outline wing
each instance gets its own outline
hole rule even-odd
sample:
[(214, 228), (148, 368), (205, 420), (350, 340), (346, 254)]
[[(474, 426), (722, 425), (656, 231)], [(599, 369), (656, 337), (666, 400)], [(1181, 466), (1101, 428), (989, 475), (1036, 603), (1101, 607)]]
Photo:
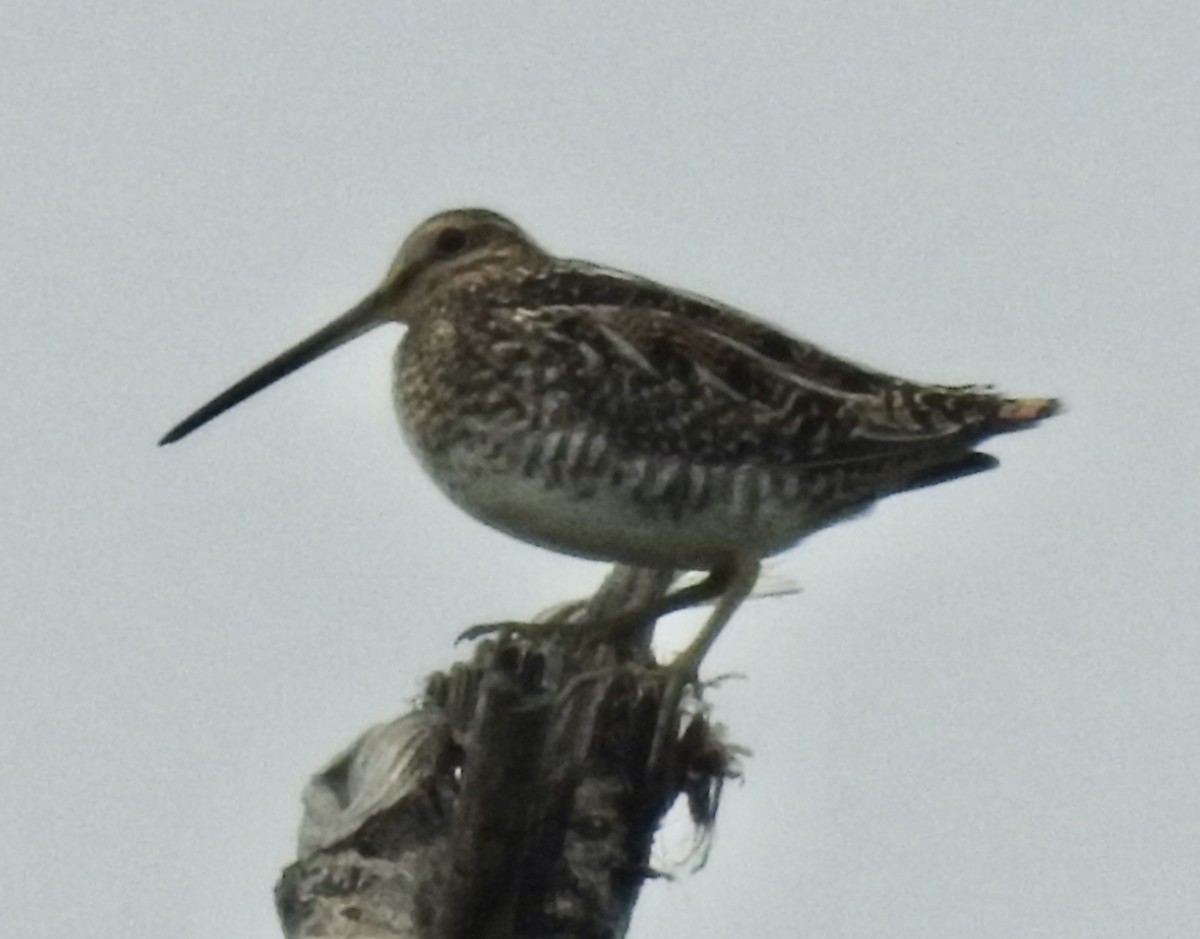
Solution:
[(539, 398), (553, 397), (563, 421), (602, 427), (606, 437), (629, 452), (673, 454), (710, 465), (755, 459), (787, 466), (837, 465), (897, 456), (943, 446), (955, 449), (970, 444), (972, 422), (947, 404), (967, 391), (927, 387), (861, 368), (792, 337), (734, 309), (619, 272), (564, 261), (565, 266), (529, 278), (490, 315), (509, 320), (504, 346), (511, 359), (501, 367), (518, 370), (546, 348), (555, 349), (549, 380), (537, 379)]
[[(794, 336), (742, 310), (701, 295), (673, 288), (624, 271), (580, 261), (558, 260), (533, 274), (521, 288), (536, 293), (545, 304), (577, 305), (651, 310), (692, 323), (742, 345), (765, 359), (830, 388), (852, 394), (877, 395), (899, 386), (922, 387), (921, 385), (832, 354), (821, 347)], [(950, 392), (989, 392), (986, 386), (922, 386)]]
[(493, 326), (499, 326), (503, 337), (488, 347), (489, 372), (506, 374), (523, 402), (538, 402), (534, 425), (568, 430), (591, 426), (626, 453), (671, 455), (707, 465), (759, 462), (792, 467), (845, 464), (926, 450), (937, 443), (956, 449), (963, 428), (934, 409), (895, 408), (893, 398), (847, 394), (793, 374), (747, 350), (691, 323), (679, 323), (650, 308), (543, 306), (535, 308), (492, 309)]

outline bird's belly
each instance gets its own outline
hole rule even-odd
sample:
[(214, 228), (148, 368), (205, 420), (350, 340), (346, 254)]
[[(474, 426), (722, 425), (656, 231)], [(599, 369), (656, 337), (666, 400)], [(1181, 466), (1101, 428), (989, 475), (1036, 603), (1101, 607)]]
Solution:
[(582, 498), (560, 488), (548, 488), (534, 481), (498, 476), (458, 486), (442, 486), (460, 507), (489, 525), (525, 541), (557, 551), (593, 559), (646, 566), (688, 569), (706, 567), (740, 548), (728, 528), (718, 523), (713, 512), (691, 514), (678, 519), (665, 518), (630, 500), (617, 490), (601, 490)]
[[(703, 569), (734, 555), (767, 556), (789, 547), (815, 526), (817, 516), (800, 481), (760, 467), (699, 466), (671, 457), (605, 455), (588, 463), (585, 453), (571, 461), (571, 440), (550, 435), (534, 439), (482, 440), (478, 437), (435, 452), (421, 446), (419, 438), (409, 434), (410, 444), (438, 486), (463, 510), (492, 527), (539, 546), (582, 557), (645, 566)], [(538, 458), (547, 453), (559, 459)]]

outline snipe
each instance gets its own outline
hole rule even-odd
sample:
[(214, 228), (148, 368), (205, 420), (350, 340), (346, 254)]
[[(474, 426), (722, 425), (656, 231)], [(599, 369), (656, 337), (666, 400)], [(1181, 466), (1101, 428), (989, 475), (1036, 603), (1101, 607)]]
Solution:
[(716, 609), (677, 665), (692, 678), (714, 638), (755, 584), (761, 559), (787, 548), (815, 530), (864, 510), (879, 497), (990, 468), (996, 461), (972, 448), (989, 435), (1025, 428), (1057, 411), (1053, 398), (1004, 398), (983, 387), (924, 385), (852, 364), (721, 303), (613, 269), (548, 254), (510, 220), (489, 210), (465, 209), (440, 213), (421, 224), (405, 241), (381, 284), (353, 309), (237, 383), (172, 429), (160, 443), (172, 443), (276, 380), (377, 325), (394, 321), (409, 327), (396, 352), (393, 395), (405, 436), (421, 463), (451, 499), (474, 517), (520, 539), (569, 554), (645, 567), (707, 571), (707, 580), (664, 606), (717, 598)]

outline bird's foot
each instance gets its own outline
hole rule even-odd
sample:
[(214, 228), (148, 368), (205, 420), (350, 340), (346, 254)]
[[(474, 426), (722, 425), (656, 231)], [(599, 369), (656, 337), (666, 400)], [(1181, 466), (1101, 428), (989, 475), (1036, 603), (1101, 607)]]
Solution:
[(655, 731), (648, 760), (648, 772), (653, 776), (664, 776), (669, 772), (678, 740), (685, 696), (691, 688), (696, 701), (700, 700), (704, 687), (700, 681), (698, 672), (700, 657), (691, 654), (689, 649), (661, 668), (660, 672), (665, 682), (659, 703)]
[(489, 636), (511, 637), (516, 636), (538, 638), (547, 635), (559, 628), (559, 624), (510, 620), (474, 625), (460, 632), (455, 639), (455, 645), (480, 639)]
[(649, 772), (653, 775), (667, 772), (675, 747), (678, 742), (686, 699), (690, 696), (692, 700), (690, 707), (699, 706), (706, 691), (730, 680), (743, 680), (745, 673), (727, 672), (702, 681), (698, 671), (703, 654), (695, 654), (698, 650), (688, 649), (660, 668), (659, 673), (665, 683), (659, 704), (654, 736), (648, 761)]
[(600, 619), (581, 618), (579, 609), (573, 604), (566, 604), (533, 621), (519, 621), (511, 620), (475, 625), (464, 630), (456, 637), (455, 645), (489, 636), (519, 637), (533, 640), (544, 639), (558, 639), (573, 646), (610, 645), (620, 649), (633, 648), (648, 643), (648, 634), (656, 619), (656, 610), (633, 610), (605, 616)]
[(558, 638), (573, 645), (596, 645), (605, 644), (623, 647), (630, 643), (654, 622), (653, 614), (637, 611), (605, 617), (601, 620), (582, 620), (569, 616), (557, 616), (546, 620), (524, 621), (510, 620), (474, 625), (460, 632), (455, 640), (455, 645), (491, 636), (518, 637), (532, 640)]

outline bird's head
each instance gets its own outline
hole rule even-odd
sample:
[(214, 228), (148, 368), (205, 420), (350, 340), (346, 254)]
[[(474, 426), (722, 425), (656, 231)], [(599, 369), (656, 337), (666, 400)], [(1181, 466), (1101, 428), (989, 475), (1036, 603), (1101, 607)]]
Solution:
[(515, 223), (498, 213), (478, 208), (449, 210), (426, 219), (405, 239), (381, 283), (358, 304), (321, 329), (246, 376), (179, 423), (160, 440), (160, 445), (177, 441), (254, 394), (333, 349), (387, 321), (408, 324), (421, 307), (420, 301), (431, 291), (455, 276), (484, 263), (517, 263), (542, 256), (543, 252)]

